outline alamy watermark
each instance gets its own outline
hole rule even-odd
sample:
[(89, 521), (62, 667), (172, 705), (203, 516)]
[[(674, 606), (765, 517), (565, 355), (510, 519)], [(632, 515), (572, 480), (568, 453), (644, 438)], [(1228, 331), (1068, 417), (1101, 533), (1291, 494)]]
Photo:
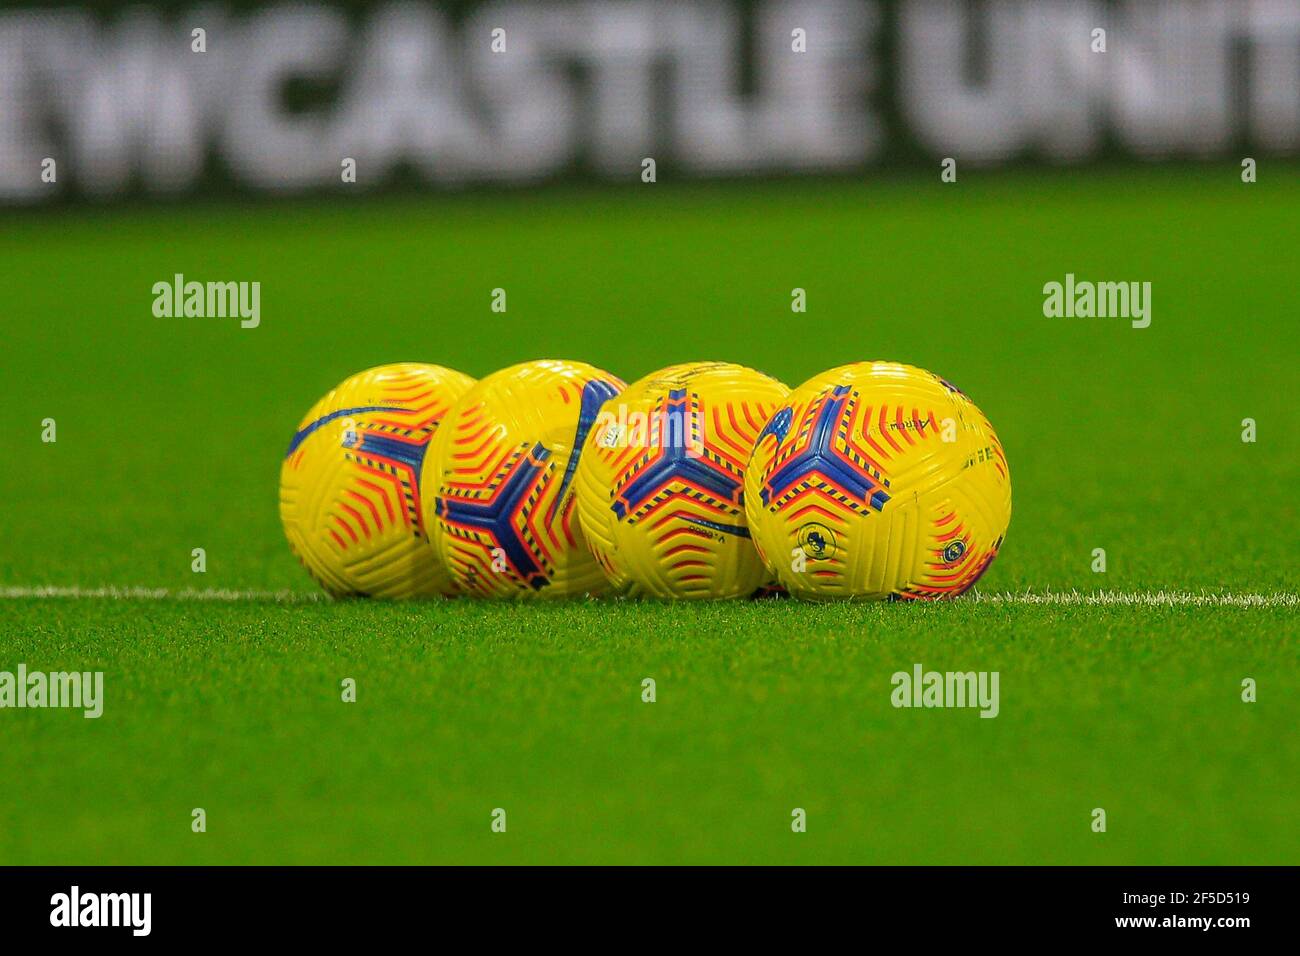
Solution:
[(73, 885), (68, 893), (56, 893), (51, 898), (50, 925), (54, 927), (128, 927), (136, 937), (148, 936), (151, 931), (151, 893), (144, 892), (120, 893), (83, 893), (77, 885)]
[(95, 719), (102, 715), (104, 702), (103, 685), (104, 672), (54, 672), (28, 671), (25, 663), (19, 663), (15, 672), (0, 671), (0, 708), (27, 709), (57, 708), (82, 709), (84, 718)]
[(955, 672), (925, 671), (922, 664), (915, 663), (911, 672), (900, 671), (893, 674), (890, 681), (894, 688), (891, 694), (891, 703), (896, 708), (979, 708), (981, 718), (996, 718), (1000, 711), (999, 690), (1000, 672), (979, 671)]
[(1130, 318), (1132, 328), (1146, 328), (1151, 324), (1152, 282), (1078, 281), (1072, 273), (1067, 273), (1064, 283), (1052, 280), (1043, 286), (1043, 316), (1051, 318)]
[(241, 328), (256, 328), (260, 323), (260, 281), (186, 281), (182, 273), (174, 274), (172, 282), (160, 281), (151, 286), (154, 299), (152, 310), (155, 317), (164, 318), (196, 317), (203, 318), (216, 318), (239, 317)]
[(608, 405), (599, 413), (596, 424), (596, 445), (603, 448), (665, 449), (680, 450), (689, 458), (703, 457), (704, 450), (701, 437), (690, 428), (690, 415), (682, 408), (671, 406), (649, 412), (630, 410), (625, 403), (619, 403), (613, 409)]

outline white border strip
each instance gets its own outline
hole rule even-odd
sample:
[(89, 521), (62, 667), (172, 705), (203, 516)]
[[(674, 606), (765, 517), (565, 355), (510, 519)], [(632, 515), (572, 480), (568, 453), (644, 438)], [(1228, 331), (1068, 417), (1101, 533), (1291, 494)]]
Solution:
[[(1014, 592), (974, 592), (958, 600), (976, 603), (1018, 605), (1129, 607), (1300, 607), (1300, 594), (1285, 592), (1263, 593), (1226, 593), (1158, 590), (1133, 592), (1106, 591)], [(90, 599), (162, 601), (202, 601), (222, 603), (267, 602), (291, 604), (328, 602), (333, 600), (323, 592), (285, 590), (180, 589), (111, 586), (91, 588), (56, 586), (12, 587), (0, 587), (0, 599)]]

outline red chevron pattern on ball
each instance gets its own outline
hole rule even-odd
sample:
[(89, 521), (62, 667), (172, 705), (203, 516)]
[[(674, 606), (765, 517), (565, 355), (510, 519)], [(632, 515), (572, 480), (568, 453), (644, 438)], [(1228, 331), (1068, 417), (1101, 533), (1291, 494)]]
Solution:
[(616, 591), (632, 596), (721, 599), (749, 595), (769, 581), (769, 575), (752, 544), (744, 513), (744, 470), (755, 439), (788, 390), (783, 384), (751, 369), (729, 363), (703, 362), (666, 367), (632, 384), (616, 401), (607, 404), (588, 441), (578, 476), (579, 509), (589, 544)]
[(420, 493), (420, 471), (429, 442), (452, 403), (474, 383), (460, 372), (434, 365), (403, 363), (374, 368), (350, 377), (320, 400), (305, 416), (290, 443), (281, 468), (280, 513), (291, 548), (310, 573), (326, 590), (337, 596), (411, 597), (452, 592), (451, 580), (437, 564), (428, 544)]

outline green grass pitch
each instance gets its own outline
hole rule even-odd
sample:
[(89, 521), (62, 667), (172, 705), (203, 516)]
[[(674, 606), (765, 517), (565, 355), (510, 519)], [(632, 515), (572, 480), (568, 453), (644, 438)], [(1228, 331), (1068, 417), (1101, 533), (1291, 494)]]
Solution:
[[(10, 216), (0, 232), (6, 299), (4, 466), (0, 471), (0, 669), (104, 670), (105, 714), (95, 721), (68, 711), (0, 710), (0, 863), (1296, 863), (1300, 856), (1294, 785), (1300, 774), (1300, 661), (1293, 595), (1300, 590), (1300, 432), (1294, 393), (1300, 338), (1294, 287), (1300, 176), (1282, 169), (1247, 187), (1229, 164), (1188, 171), (1059, 172), (847, 183), (655, 186), (429, 199), (52, 211)], [(281, 536), (275, 502), (280, 457), (298, 419), (320, 394), (357, 369), (397, 360), (437, 361), (477, 375), (538, 356), (586, 359), (630, 380), (672, 361), (719, 358), (752, 364), (794, 385), (829, 365), (881, 357), (930, 367), (969, 392), (997, 427), (1011, 463), (1015, 510), (1005, 550), (979, 586), (983, 595), (1055, 591), (1270, 595), (1265, 606), (1035, 604), (987, 600), (938, 605), (815, 606), (782, 600), (698, 606), (596, 601), (543, 606), (319, 601)], [(154, 318), (150, 286), (180, 271), (189, 278), (262, 282), (262, 326), (243, 331), (236, 320)], [(1001, 714), (892, 708), (890, 675), (918, 663), (935, 670), (998, 670)], [(1071, 272), (1081, 279), (1152, 282), (1152, 326), (1139, 331), (1120, 319), (1045, 319), (1042, 286)], [(29, 595), (36, 586), (292, 592), (290, 600), (78, 599)], [(355, 705), (338, 700), (343, 677), (359, 682)], [(807, 289), (808, 313), (791, 314), (792, 288)], [(507, 314), (488, 310), (495, 287), (508, 290)], [(190, 832), (194, 807), (207, 810), (207, 833)], [(190, 572), (195, 547), (207, 550), (207, 574)], [(790, 831), (794, 807), (807, 810), (807, 833)], [(1245, 677), (1258, 681), (1258, 702), (1240, 701)], [(1092, 549), (1107, 550), (1106, 574), (1091, 571)], [(57, 443), (40, 441), (44, 418), (56, 419)], [(507, 810), (507, 833), (489, 829), (496, 807)], [(1091, 831), (1094, 807), (1107, 810), (1107, 832)], [(1257, 421), (1258, 441), (1242, 442), (1242, 419)], [(640, 700), (645, 677), (657, 681), (656, 703)]]

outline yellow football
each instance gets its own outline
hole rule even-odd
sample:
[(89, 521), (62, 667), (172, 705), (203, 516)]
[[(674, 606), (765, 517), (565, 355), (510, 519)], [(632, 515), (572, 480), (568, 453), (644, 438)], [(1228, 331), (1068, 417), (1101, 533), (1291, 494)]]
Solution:
[(772, 416), (757, 441), (746, 474), (746, 507), (755, 543), (778, 579), (793, 595), (809, 599), (932, 599), (958, 596), (976, 583), (1001, 549), (1011, 516), (1011, 487), (1007, 459), (988, 419), (964, 393), (931, 372), (887, 361), (841, 366), (819, 374), (794, 390), (786, 404)]
[(585, 440), (603, 404), (625, 386), (621, 380), (586, 363), (545, 359), (521, 364), (491, 374), (465, 393), (447, 415), (424, 464), (425, 513), (434, 549), (461, 590), (475, 596), (529, 599), (597, 593), (605, 588), (605, 579), (583, 537), (575, 511), (574, 482)]
[(360, 595), (399, 598), (450, 593), (453, 584), (429, 547), (421, 501), (420, 473), (429, 441), (454, 401), (473, 385), (473, 378), (437, 365), (402, 363), (373, 368), (348, 378), (311, 407), (292, 439), (281, 466), (280, 515), (291, 549), (314, 578), (334, 596)]
[(744, 366), (720, 362), (700, 362), (670, 366), (640, 379), (605, 405), (587, 441), (577, 476), (579, 513), (588, 543), (617, 593), (665, 598), (724, 599), (750, 595), (771, 579), (750, 539), (744, 508), (744, 470), (756, 439), (771, 414), (785, 401), (790, 389), (778, 381)]

